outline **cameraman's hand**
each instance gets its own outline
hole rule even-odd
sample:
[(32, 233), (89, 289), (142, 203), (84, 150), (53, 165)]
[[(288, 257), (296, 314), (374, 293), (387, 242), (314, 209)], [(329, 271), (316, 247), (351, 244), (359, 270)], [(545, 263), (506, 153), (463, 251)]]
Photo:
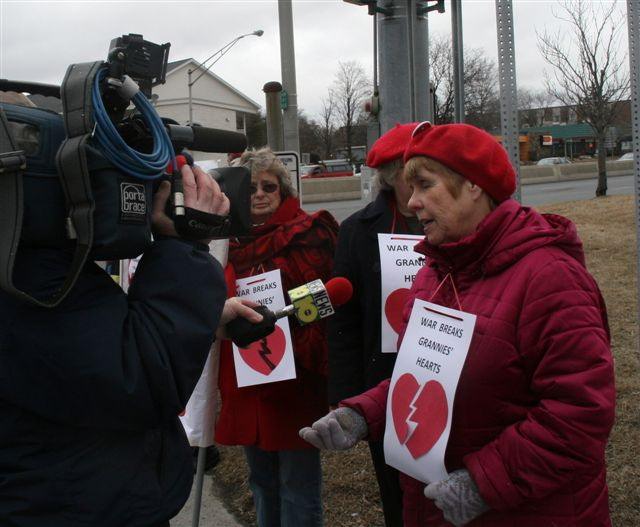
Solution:
[[(185, 206), (203, 212), (223, 216), (228, 215), (230, 208), (230, 202), (217, 183), (212, 177), (197, 166), (192, 169), (189, 165), (183, 165), (181, 171)], [(152, 216), (153, 231), (162, 235), (178, 237), (173, 221), (165, 213), (165, 208), (171, 192), (171, 184), (167, 181), (163, 181), (154, 197)], [(202, 240), (207, 242), (210, 240)]]
[(218, 184), (213, 177), (205, 172), (199, 166), (194, 166), (193, 169), (188, 165), (184, 165), (181, 169), (185, 201), (185, 206), (206, 213), (222, 216), (228, 215), (230, 210), (230, 203), (228, 198), (221, 190)]
[(242, 299), (237, 297), (233, 297), (226, 300), (216, 334), (217, 339), (227, 338), (225, 327), (230, 321), (238, 317), (242, 317), (253, 323), (260, 323), (264, 317), (252, 308), (260, 305), (250, 300)]

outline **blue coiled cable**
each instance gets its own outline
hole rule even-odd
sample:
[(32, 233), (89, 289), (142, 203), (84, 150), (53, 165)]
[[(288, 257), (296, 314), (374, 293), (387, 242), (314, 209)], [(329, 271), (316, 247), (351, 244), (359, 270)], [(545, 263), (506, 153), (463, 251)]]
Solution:
[(151, 132), (154, 147), (152, 152), (148, 154), (139, 152), (127, 145), (112, 122), (104, 106), (100, 91), (100, 84), (107, 74), (106, 66), (95, 77), (92, 96), (94, 110), (95, 128), (94, 136), (104, 155), (111, 163), (122, 171), (136, 178), (147, 180), (156, 179), (163, 175), (167, 167), (171, 161), (175, 173), (178, 171), (172, 144), (163, 123), (153, 107), (146, 98), (143, 93), (139, 91), (133, 96), (132, 100)]

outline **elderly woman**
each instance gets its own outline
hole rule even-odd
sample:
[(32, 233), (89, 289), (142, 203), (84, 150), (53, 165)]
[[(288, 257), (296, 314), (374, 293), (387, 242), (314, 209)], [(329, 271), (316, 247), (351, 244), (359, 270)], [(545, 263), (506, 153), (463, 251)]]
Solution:
[[(605, 305), (596, 283), (586, 269), (582, 245), (572, 222), (558, 215), (542, 215), (508, 198), (514, 190), (514, 174), (505, 151), (491, 136), (474, 127), (460, 124), (433, 126), (425, 122), (417, 128), (405, 154), (407, 178), (413, 190), (409, 203), (424, 228), (425, 239), (415, 249), (428, 257), (428, 265), (418, 273), (412, 289), (412, 297), (477, 315), (474, 332), (458, 384), (453, 407), (451, 430), (444, 459), (449, 476), (427, 485), (402, 475), (405, 526), (463, 525), (500, 527), (579, 526), (610, 526), (604, 451), (614, 417), (614, 380)], [(344, 449), (367, 435), (373, 440), (383, 433), (389, 381), (385, 381), (370, 391), (342, 402), (342, 406), (300, 433), (318, 447)], [(404, 310), (406, 325), (414, 300)]]
[[(324, 321), (303, 326), (291, 323), (296, 372), (296, 379), (238, 388), (230, 345), (222, 350), (219, 383), (222, 402), (221, 413), (216, 428), (216, 442), (228, 445), (244, 445), (250, 472), (249, 483), (253, 493), (259, 527), (291, 526), (316, 527), (322, 524), (320, 453), (297, 436), (299, 428), (325, 414), (328, 409), (326, 384), (327, 368), (327, 344)], [(230, 243), (229, 263), (238, 279), (280, 268), (284, 291), (316, 279), (327, 280), (331, 274), (338, 225), (328, 212), (322, 211), (310, 215), (301, 210), (286, 168), (268, 148), (244, 152), (239, 163), (251, 169), (251, 213), (254, 226), (249, 237)]]
[[(334, 406), (343, 399), (357, 394), (376, 385), (391, 375), (395, 363), (396, 353), (383, 353), (381, 349), (381, 330), (372, 330), (379, 327), (382, 307), (381, 274), (378, 233), (405, 234), (419, 234), (423, 230), (407, 203), (411, 194), (409, 187), (403, 176), (403, 155), (418, 122), (395, 126), (376, 141), (368, 153), (366, 164), (376, 170), (375, 177), (380, 191), (374, 201), (352, 215), (341, 223), (334, 265), (334, 275), (346, 277), (353, 284), (354, 292), (352, 299), (338, 310), (329, 320), (329, 403)], [(381, 496), (386, 527), (402, 527), (402, 497), (397, 470), (385, 463), (382, 441), (370, 441), (369, 446)]]

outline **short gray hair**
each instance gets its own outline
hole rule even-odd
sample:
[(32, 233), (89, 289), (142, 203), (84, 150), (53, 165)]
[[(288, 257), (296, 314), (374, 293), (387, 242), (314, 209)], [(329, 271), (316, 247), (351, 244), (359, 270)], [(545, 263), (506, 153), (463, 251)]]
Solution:
[(293, 185), (288, 171), (284, 165), (272, 151), (269, 147), (263, 147), (263, 148), (246, 150), (240, 158), (239, 165), (250, 169), (252, 176), (265, 171), (273, 175), (277, 178), (280, 188), (280, 193), (282, 198), (293, 197), (297, 197), (297, 192)]
[(385, 164), (381, 165), (375, 169), (374, 182), (378, 189), (383, 190), (393, 190), (396, 177), (400, 168), (401, 170), (404, 164), (402, 157)]

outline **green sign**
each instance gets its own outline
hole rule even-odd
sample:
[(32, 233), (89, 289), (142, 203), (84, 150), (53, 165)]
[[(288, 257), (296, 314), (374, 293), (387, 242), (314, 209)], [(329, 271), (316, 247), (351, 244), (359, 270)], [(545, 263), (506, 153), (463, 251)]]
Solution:
[(287, 91), (283, 90), (280, 95), (280, 105), (282, 110), (286, 110), (288, 107), (288, 95)]

